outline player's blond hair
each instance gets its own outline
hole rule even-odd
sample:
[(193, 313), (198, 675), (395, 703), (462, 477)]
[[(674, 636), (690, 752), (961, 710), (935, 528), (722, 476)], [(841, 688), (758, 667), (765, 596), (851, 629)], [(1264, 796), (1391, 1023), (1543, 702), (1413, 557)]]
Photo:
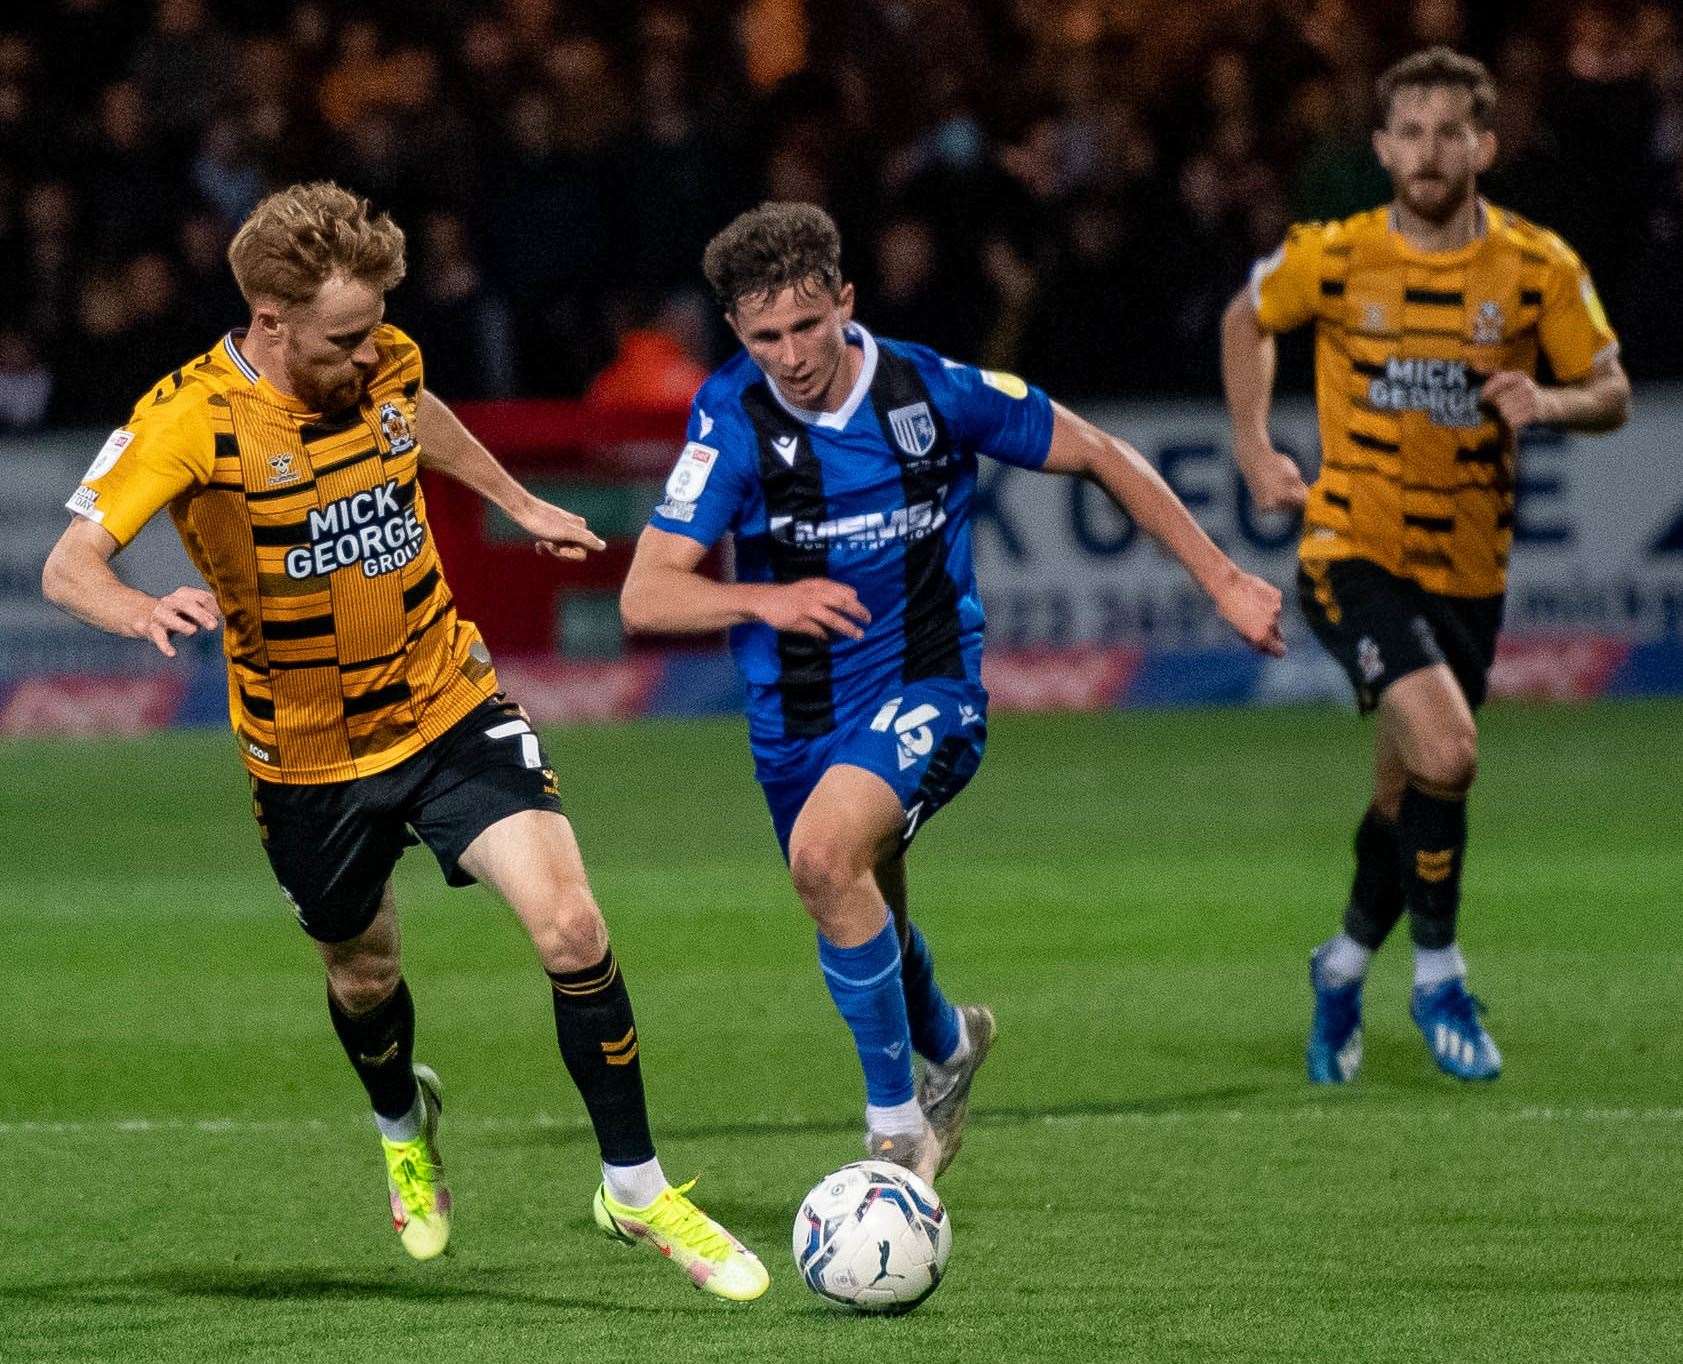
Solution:
[(240, 292), (253, 308), (261, 299), (293, 304), (309, 301), (329, 278), (338, 274), (366, 283), (384, 293), (394, 287), (406, 274), (404, 233), (385, 212), (375, 216), (369, 201), (326, 180), (289, 186), (262, 199), (241, 227), (228, 248), (228, 258)]
[(1412, 54), (1394, 64), (1381, 74), (1376, 82), (1377, 114), (1382, 123), (1388, 121), (1395, 96), (1399, 89), (1443, 86), (1464, 89), (1471, 95), (1474, 124), (1480, 128), (1487, 127), (1497, 102), (1497, 91), (1489, 71), (1480, 61), (1443, 45), (1435, 45)]
[(737, 217), (710, 241), (704, 252), (703, 271), (719, 304), (728, 312), (734, 312), (741, 300), (775, 295), (787, 287), (822, 287), (834, 295), (842, 288), (839, 231), (829, 214), (815, 204), (795, 202), (767, 202)]

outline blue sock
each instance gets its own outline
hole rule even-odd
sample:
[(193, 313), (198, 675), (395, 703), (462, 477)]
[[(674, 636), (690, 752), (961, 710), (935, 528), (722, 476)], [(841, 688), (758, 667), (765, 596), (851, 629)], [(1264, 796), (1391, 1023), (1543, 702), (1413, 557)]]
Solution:
[(911, 1040), (901, 977), (901, 954), (891, 915), (884, 926), (877, 936), (857, 947), (839, 948), (820, 934), (818, 938), (819, 963), (833, 1001), (852, 1032), (865, 1076), (867, 1103), (881, 1108), (910, 1102), (914, 1095)]
[(940, 1064), (950, 1058), (958, 1046), (960, 1037), (957, 1011), (947, 1000), (935, 979), (933, 959), (925, 940), (915, 924), (910, 924), (909, 939), (903, 951), (902, 979), (913, 1046), (925, 1059)]

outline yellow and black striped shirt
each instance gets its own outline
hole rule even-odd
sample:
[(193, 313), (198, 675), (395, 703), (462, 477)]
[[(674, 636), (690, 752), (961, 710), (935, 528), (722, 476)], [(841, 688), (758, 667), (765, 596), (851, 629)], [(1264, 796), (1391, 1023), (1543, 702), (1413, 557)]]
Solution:
[(358, 407), (330, 417), (309, 410), (259, 377), (238, 350), (236, 334), (174, 372), (136, 405), (127, 424), (113, 434), (67, 505), (126, 543), (165, 504), (194, 563), (217, 598), (224, 616), (230, 716), (245, 763), (259, 778), (284, 783), (325, 783), (373, 775), (416, 753), (498, 689), (493, 667), (475, 626), (458, 618), (426, 520), (415, 418), (424, 375), (419, 348), (397, 328), (384, 324), (373, 333), (380, 360)]
[(1261, 325), (1272, 332), (1316, 324), (1316, 387), (1323, 465), (1306, 507), (1300, 555), (1306, 566), (1347, 557), (1362, 557), (1437, 594), (1470, 597), (1503, 593), (1514, 525), (1515, 435), (1480, 406), (1482, 382), (1501, 369), (1534, 373), (1541, 350), (1561, 383), (1582, 379), (1616, 342), (1586, 270), (1560, 238), (1502, 209), (1480, 203), (1484, 231), (1463, 249), (1432, 253), (1415, 250), (1394, 228), (1389, 209), (1381, 208), (1338, 222), (1293, 226), (1282, 248), (1252, 272), (1252, 298)]

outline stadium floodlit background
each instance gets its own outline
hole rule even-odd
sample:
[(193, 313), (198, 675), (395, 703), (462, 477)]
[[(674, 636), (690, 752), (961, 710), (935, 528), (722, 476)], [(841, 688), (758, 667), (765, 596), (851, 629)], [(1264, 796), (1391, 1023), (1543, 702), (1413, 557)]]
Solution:
[[(1055, 0), (362, 0), (38, 0), (0, 12), (0, 1036), (0, 1358), (339, 1358), (392, 1348), (444, 1359), (528, 1358), (542, 1348), (614, 1358), (1379, 1358), (1677, 1358), (1683, 1143), (1674, 908), (1683, 892), (1683, 473), (1683, 31), (1675, 5), (1654, 3)], [(1370, 985), (1368, 1063), (1351, 1093), (1310, 1094), (1301, 1078), (1305, 955), (1339, 910), (1371, 739), (1293, 607), (1282, 662), (1236, 649), (1185, 581), (1089, 489), (1002, 468), (984, 482), (976, 519), (997, 717), (981, 776), (918, 842), (912, 897), (955, 995), (995, 1003), (1005, 1039), (978, 1085), (975, 1129), (943, 1188), (958, 1230), (949, 1283), (901, 1323), (843, 1321), (800, 1290), (782, 1246), (802, 1192), (856, 1150), (854, 1068), (749, 776), (732, 672), (717, 646), (626, 649), (612, 607), (619, 573), (679, 443), (687, 395), (729, 348), (698, 274), (702, 244), (735, 213), (767, 197), (818, 200), (839, 219), (866, 326), (1022, 374), (1139, 445), (1236, 559), (1288, 585), (1295, 527), (1255, 513), (1233, 471), (1216, 385), (1219, 311), (1290, 220), (1350, 214), (1387, 196), (1368, 147), (1374, 73), (1429, 41), (1484, 57), (1501, 88), (1491, 197), (1561, 232), (1593, 270), (1638, 387), (1631, 425), (1607, 438), (1534, 433), (1522, 456), (1512, 594), (1474, 795), (1463, 936), (1508, 1072), (1476, 1092), (1438, 1080), (1408, 1021), (1399, 947)], [(267, 874), (229, 737), (217, 639), (195, 641), (177, 661), (83, 628), (39, 602), (39, 571), (81, 469), (144, 389), (244, 318), (222, 254), (239, 220), (271, 186), (325, 175), (370, 195), (409, 231), (410, 273), (389, 314), (423, 344), (430, 382), (524, 479), (588, 516), (611, 548), (590, 567), (539, 564), (502, 519), (440, 484), (428, 502), (458, 601), (485, 626), (507, 685), (540, 721), (636, 997), (662, 1157), (767, 1258), (774, 1294), (742, 1313), (700, 1300), (590, 1234), (591, 1143), (556, 1060), (541, 983), (515, 925), (411, 856), (398, 874), (421, 1045), (453, 1096), (443, 1140), (463, 1216), (448, 1261), (410, 1265), (385, 1227), (377, 1148), (325, 1020), (317, 967)], [(1316, 445), (1304, 339), (1287, 348), (1277, 434), (1312, 469)], [(164, 524), (117, 561), (136, 584), (164, 591), (190, 571)]]

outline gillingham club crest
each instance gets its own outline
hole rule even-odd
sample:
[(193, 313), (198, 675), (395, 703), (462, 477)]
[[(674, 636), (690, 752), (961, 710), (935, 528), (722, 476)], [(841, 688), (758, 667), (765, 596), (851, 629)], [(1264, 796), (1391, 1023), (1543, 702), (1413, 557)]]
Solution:
[(379, 409), (381, 430), (388, 443), (390, 454), (400, 454), (412, 448), (416, 442), (407, 418), (395, 400), (382, 403)]
[(929, 453), (936, 441), (936, 428), (927, 402), (922, 401), (890, 410), (887, 416), (896, 445), (907, 455), (913, 458), (919, 458)]

